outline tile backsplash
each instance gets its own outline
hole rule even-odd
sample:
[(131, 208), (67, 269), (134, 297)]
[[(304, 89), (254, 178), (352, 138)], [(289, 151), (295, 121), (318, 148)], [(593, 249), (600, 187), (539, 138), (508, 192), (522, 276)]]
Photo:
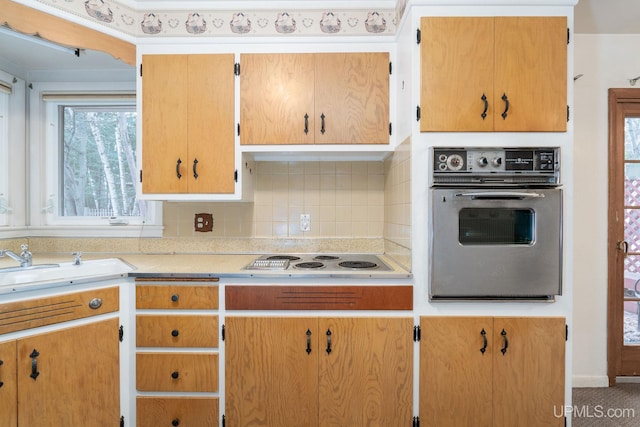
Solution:
[[(384, 232), (385, 210), (385, 165), (383, 161), (362, 161), (314, 162), (310, 161), (268, 162), (256, 162), (256, 183), (253, 203), (224, 203), (218, 202), (204, 203), (164, 202), (164, 237), (248, 237), (285, 238), (382, 237)], [(194, 226), (195, 213), (210, 213), (213, 217), (213, 230), (209, 232), (196, 232)], [(300, 231), (300, 214), (310, 214), (310, 231)]]

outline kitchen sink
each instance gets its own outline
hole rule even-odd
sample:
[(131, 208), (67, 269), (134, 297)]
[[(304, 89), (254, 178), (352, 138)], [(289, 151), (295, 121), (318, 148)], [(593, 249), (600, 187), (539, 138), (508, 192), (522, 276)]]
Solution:
[(76, 281), (83, 279), (88, 279), (105, 278), (109, 276), (118, 276), (133, 270), (134, 267), (118, 258), (109, 258), (105, 259), (91, 260), (83, 261), (77, 265), (72, 262), (56, 264), (38, 264), (27, 267), (8, 267), (0, 270), (0, 287), (9, 286), (17, 286), (31, 283), (44, 282)]

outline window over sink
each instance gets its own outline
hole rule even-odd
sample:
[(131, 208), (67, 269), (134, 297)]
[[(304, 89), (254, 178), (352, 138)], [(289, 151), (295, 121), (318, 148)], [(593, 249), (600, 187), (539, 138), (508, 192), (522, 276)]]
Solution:
[(161, 203), (137, 200), (135, 188), (138, 172), (136, 156), (136, 107), (135, 92), (129, 83), (98, 84), (58, 83), (34, 83), (30, 101), (31, 133), (30, 139), (31, 185), (31, 209), (32, 235), (62, 235), (89, 236), (150, 237), (161, 236)]

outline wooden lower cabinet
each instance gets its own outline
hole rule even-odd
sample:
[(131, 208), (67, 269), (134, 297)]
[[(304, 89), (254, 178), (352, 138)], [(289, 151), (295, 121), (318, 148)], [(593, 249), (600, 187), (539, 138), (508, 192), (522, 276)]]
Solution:
[(431, 427), (520, 427), (533, 427), (564, 426), (564, 418), (556, 414), (564, 414), (566, 325), (563, 317), (448, 317), (430, 316), (421, 318), (420, 363), (420, 425)]
[(218, 425), (219, 413), (219, 405), (217, 397), (143, 397), (137, 397), (136, 404), (138, 421), (136, 427), (180, 426), (191, 427), (213, 427)]
[[(187, 279), (159, 278), (137, 278), (136, 283), (136, 390), (140, 392), (136, 398), (136, 427), (178, 426), (185, 427), (210, 427), (219, 425), (219, 365), (218, 278), (194, 281)], [(166, 310), (161, 314), (156, 310)]]
[(0, 344), (0, 380), (3, 384), (0, 390), (0, 427), (22, 427), (37, 426), (41, 427), (68, 426), (103, 427), (109, 425), (117, 425), (120, 419), (120, 404), (118, 319), (114, 318), (23, 338)]
[(410, 424), (412, 417), (413, 383), (413, 343), (411, 334), (413, 323), (411, 318), (373, 317), (369, 318), (265, 317), (233, 317), (225, 320), (226, 342), (226, 404), (225, 411), (227, 427), (262, 426), (296, 427), (333, 426), (401, 426)]
[(16, 362), (17, 342), (14, 340), (9, 342), (0, 343), (0, 427), (17, 427), (18, 412), (17, 399), (17, 377)]

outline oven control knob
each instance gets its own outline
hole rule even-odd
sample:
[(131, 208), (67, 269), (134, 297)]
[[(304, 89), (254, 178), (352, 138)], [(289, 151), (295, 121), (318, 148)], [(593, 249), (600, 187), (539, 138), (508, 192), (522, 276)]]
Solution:
[(480, 167), (484, 167), (487, 166), (488, 162), (487, 158), (483, 156), (478, 158), (477, 162)]
[(502, 158), (500, 157), (496, 157), (492, 159), (492, 165), (495, 167), (500, 167), (502, 164)]

